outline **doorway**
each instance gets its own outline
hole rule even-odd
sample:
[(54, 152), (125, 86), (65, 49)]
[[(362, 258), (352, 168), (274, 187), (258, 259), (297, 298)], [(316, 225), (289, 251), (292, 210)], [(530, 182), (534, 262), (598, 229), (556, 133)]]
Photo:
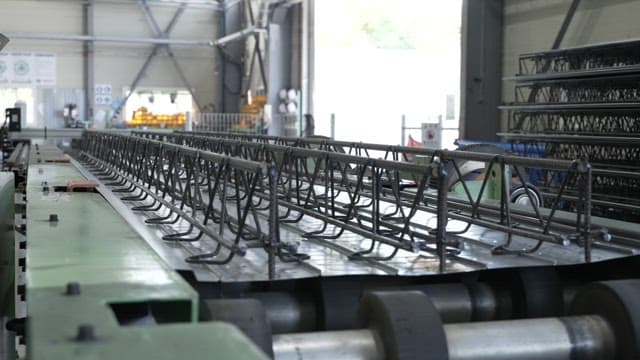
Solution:
[[(453, 141), (458, 137), (461, 57), (461, 20), (462, 0), (440, 1), (400, 0), (390, 2), (386, 0), (323, 0), (315, 2), (315, 101), (316, 134), (331, 136), (332, 113), (335, 119), (333, 133), (336, 139), (391, 144), (405, 144), (409, 135), (420, 142), (422, 136), (419, 128), (422, 123), (434, 123), (442, 120), (443, 132), (442, 147), (453, 148)], [(403, 114), (408, 129), (401, 138)]]

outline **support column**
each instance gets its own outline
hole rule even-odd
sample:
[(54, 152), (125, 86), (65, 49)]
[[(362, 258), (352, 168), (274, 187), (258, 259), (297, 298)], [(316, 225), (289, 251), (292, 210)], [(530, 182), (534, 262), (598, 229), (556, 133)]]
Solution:
[(503, 16), (504, 0), (486, 0), (482, 1), (464, 0), (462, 12), (462, 49), (460, 139), (493, 141), (498, 139), (496, 135), (501, 129), (501, 111), (497, 108), (501, 105), (502, 85)]
[[(220, 111), (230, 113), (239, 113), (242, 99), (242, 85), (244, 70), (245, 41), (231, 41), (218, 46), (218, 50), (221, 57), (222, 90), (221, 105)], [(227, 0), (225, 3), (225, 10), (222, 23), (223, 27), (221, 32), (220, 37), (230, 34), (236, 33), (244, 29), (244, 2), (240, 1), (236, 2)]]
[(302, 3), (303, 11), (302, 32), (303, 32), (302, 55), (302, 99), (302, 114), (313, 114), (314, 110), (314, 87), (315, 65), (315, 0), (306, 0)]
[[(284, 88), (289, 88), (291, 85), (291, 69), (293, 53), (292, 44), (292, 18), (290, 8), (285, 6), (281, 6), (276, 8), (273, 12), (272, 20), (269, 25), (268, 57), (268, 87), (267, 91), (268, 97), (268, 102), (276, 112), (280, 103), (279, 96), (279, 91)], [(281, 135), (284, 133), (283, 124), (280, 123), (280, 117), (274, 116), (271, 124), (269, 127), (269, 135)]]
[[(94, 112), (94, 94), (95, 82), (94, 59), (94, 41), (86, 41), (83, 43), (84, 61), (84, 89), (85, 95), (84, 118), (83, 120), (88, 121), (93, 120)], [(85, 36), (94, 36), (94, 0), (90, 0), (83, 4), (83, 31)]]

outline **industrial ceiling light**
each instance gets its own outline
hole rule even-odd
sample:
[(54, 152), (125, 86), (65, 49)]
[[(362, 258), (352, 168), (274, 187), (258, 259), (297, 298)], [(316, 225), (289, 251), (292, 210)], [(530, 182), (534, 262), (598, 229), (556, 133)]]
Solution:
[(9, 39), (7, 37), (0, 33), (0, 50), (2, 50), (6, 45), (9, 41)]

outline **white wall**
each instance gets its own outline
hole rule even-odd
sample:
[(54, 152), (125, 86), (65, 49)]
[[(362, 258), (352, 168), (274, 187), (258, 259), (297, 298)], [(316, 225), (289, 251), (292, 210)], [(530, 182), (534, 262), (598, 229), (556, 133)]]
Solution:
[[(518, 70), (518, 55), (524, 53), (550, 49), (572, 0), (505, 0), (504, 27), (503, 77), (514, 76)], [(567, 47), (636, 38), (640, 38), (640, 22), (636, 19), (640, 11), (640, 1), (634, 0), (583, 0), (578, 7), (572, 22), (560, 47)], [(514, 101), (513, 83), (505, 80), (503, 88), (503, 102), (510, 102)]]
[[(66, 1), (0, 0), (0, 32), (5, 33), (19, 32), (75, 35), (82, 34), (83, 27), (82, 6), (80, 1)], [(123, 96), (123, 87), (129, 87), (151, 50), (153, 45), (104, 43), (97, 42), (95, 46), (95, 83), (113, 84), (114, 97)], [(75, 93), (83, 88), (83, 48), (81, 42), (19, 40), (13, 39), (4, 51), (42, 51), (57, 53), (57, 93)], [(217, 51), (211, 47), (188, 47), (174, 46), (173, 50), (187, 78), (194, 90), (196, 98), (201, 105), (217, 104), (220, 85), (218, 80)], [(95, 2), (95, 36), (143, 37), (155, 37), (152, 29), (148, 24), (144, 14), (135, 3), (123, 5)], [(218, 37), (219, 13), (205, 9), (186, 9), (171, 34), (174, 39), (211, 40)], [(172, 62), (165, 54), (154, 59), (140, 85), (142, 87), (182, 88), (183, 84), (175, 71)], [(162, 30), (168, 24), (177, 8), (162, 6), (150, 6)], [(43, 102), (44, 95), (40, 92), (38, 102)]]

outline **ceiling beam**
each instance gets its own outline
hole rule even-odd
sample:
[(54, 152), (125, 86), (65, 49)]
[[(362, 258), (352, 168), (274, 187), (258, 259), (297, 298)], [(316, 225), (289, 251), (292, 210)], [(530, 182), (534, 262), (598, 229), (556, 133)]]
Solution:
[[(200, 1), (196, 2), (192, 1), (152, 0), (148, 0), (149, 5), (160, 7), (179, 7), (185, 5), (189, 8), (196, 9), (206, 9), (218, 11), (224, 11), (224, 6), (218, 1)], [(94, 0), (94, 4), (109, 4), (131, 6), (131, 5), (136, 6), (138, 2), (129, 0)], [(72, 1), (76, 3), (88, 4), (91, 0), (29, 0), (36, 2), (61, 2), (68, 3)]]
[(199, 47), (197, 46), (208, 47), (212, 47), (215, 45), (214, 41), (205, 39), (197, 40), (176, 39), (162, 38), (146, 38), (130, 37), (108, 36), (71, 35), (39, 33), (6, 33), (5, 35), (11, 39), (30, 40), (43, 40), (66, 41), (85, 41), (104, 42), (121, 43), (144, 44), (163, 45), (182, 46)]

